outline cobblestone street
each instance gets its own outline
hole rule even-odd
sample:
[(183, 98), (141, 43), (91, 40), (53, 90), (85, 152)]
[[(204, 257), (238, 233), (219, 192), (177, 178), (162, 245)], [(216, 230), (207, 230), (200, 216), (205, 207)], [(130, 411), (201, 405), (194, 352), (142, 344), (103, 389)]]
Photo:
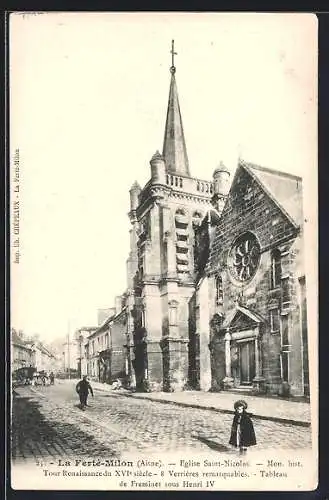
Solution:
[[(12, 455), (15, 462), (32, 458), (38, 459), (63, 456), (86, 457), (119, 457), (123, 453), (141, 451), (144, 455), (155, 451), (170, 453), (189, 450), (196, 454), (206, 451), (210, 453), (231, 452), (228, 443), (233, 415), (217, 413), (210, 410), (187, 408), (129, 397), (116, 393), (105, 393), (94, 389), (95, 397), (89, 397), (89, 406), (83, 413), (78, 406), (78, 399), (75, 390), (75, 381), (65, 383), (59, 383), (52, 386), (22, 387), (15, 389), (13, 400), (12, 441)], [(282, 448), (305, 448), (311, 445), (311, 429), (263, 420), (254, 420), (257, 439), (257, 449)]]

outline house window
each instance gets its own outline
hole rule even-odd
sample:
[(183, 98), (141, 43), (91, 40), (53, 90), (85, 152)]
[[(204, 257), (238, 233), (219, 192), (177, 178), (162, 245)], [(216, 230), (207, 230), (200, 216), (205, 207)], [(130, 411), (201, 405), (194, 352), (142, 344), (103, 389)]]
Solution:
[(279, 287), (281, 283), (281, 276), (282, 272), (281, 263), (281, 254), (279, 250), (275, 249), (271, 254), (271, 287), (274, 288)]
[(279, 310), (277, 309), (272, 309), (270, 312), (270, 317), (271, 333), (277, 333), (280, 331), (280, 327)]
[(221, 276), (217, 276), (215, 281), (216, 287), (216, 303), (218, 304), (222, 304), (223, 302), (223, 287), (222, 278)]

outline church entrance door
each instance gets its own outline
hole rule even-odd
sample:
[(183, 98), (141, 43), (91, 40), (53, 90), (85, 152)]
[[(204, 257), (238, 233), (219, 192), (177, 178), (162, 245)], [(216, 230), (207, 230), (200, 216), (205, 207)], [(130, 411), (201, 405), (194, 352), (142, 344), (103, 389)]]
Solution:
[(240, 385), (251, 385), (254, 377), (255, 377), (255, 341), (247, 341), (239, 343), (240, 372)]

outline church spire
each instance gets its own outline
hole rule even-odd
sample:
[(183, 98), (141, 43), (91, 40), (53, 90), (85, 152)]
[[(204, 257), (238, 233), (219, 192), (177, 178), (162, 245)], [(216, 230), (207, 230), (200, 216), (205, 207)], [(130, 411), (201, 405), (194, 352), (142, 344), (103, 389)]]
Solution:
[(174, 41), (172, 41), (171, 55), (172, 57), (172, 64), (170, 70), (171, 74), (171, 78), (166, 122), (163, 149), (163, 155), (167, 169), (170, 172), (189, 176), (190, 174), (182, 121), (179, 104), (177, 88), (175, 77), (176, 68), (174, 64), (174, 56), (178, 54), (174, 50)]

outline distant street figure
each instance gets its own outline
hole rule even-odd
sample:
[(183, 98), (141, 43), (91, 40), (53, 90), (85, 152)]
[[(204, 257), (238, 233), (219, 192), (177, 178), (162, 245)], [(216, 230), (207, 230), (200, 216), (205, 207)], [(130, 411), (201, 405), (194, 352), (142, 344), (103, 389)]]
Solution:
[(54, 377), (55, 379), (53, 372), (51, 372), (49, 376), (51, 386), (52, 385), (54, 385)]
[(80, 405), (81, 409), (84, 409), (87, 405), (88, 407), (87, 403), (88, 393), (90, 392), (92, 396), (93, 397), (94, 397), (93, 392), (93, 390), (90, 384), (87, 379), (87, 375), (84, 375), (82, 380), (80, 380), (76, 386), (76, 391), (79, 395), (80, 401)]
[(247, 405), (246, 401), (240, 400), (234, 403), (235, 414), (233, 420), (231, 431), (231, 435), (229, 443), (239, 449), (241, 454), (245, 454), (247, 452), (247, 448), (250, 446), (256, 445), (256, 438), (253, 424), (249, 414), (246, 413)]
[(112, 389), (115, 390), (120, 389), (122, 386), (121, 381), (118, 379), (114, 381), (112, 385)]

